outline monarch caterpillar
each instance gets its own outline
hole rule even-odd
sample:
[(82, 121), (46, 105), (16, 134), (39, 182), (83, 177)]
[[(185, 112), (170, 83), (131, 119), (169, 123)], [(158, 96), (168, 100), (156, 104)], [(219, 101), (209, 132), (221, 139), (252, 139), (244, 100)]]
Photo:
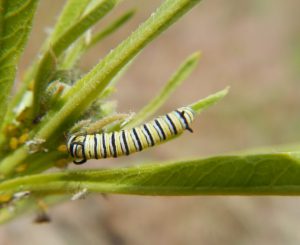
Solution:
[(128, 155), (132, 153), (137, 152), (160, 143), (169, 139), (171, 139), (182, 133), (186, 129), (192, 132), (190, 125), (193, 122), (195, 113), (190, 107), (183, 107), (159, 117), (145, 124), (131, 129), (118, 131), (107, 133), (100, 133), (81, 135), (71, 135), (67, 141), (67, 148), (74, 160), (72, 161), (76, 164), (82, 164), (88, 159), (98, 159), (112, 157), (116, 157), (124, 155)]

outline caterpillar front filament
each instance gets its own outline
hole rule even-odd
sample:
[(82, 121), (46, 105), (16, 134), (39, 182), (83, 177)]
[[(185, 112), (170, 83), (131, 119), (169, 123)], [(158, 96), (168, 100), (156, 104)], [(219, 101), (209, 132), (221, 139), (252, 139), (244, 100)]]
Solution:
[(195, 112), (189, 107), (183, 107), (159, 117), (143, 125), (130, 129), (106, 133), (81, 135), (72, 135), (68, 138), (67, 145), (68, 150), (73, 158), (75, 164), (82, 164), (88, 159), (98, 159), (112, 157), (117, 157), (134, 153), (163, 142), (173, 138), (181, 134), (186, 129), (192, 132), (190, 126), (194, 119)]

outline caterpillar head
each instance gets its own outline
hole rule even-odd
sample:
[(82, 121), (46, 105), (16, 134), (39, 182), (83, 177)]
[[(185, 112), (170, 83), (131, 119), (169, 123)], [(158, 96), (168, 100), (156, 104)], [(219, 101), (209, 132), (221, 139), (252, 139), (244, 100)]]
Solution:
[(72, 135), (68, 138), (67, 143), (67, 147), (70, 154), (74, 159), (73, 162), (76, 164), (82, 164), (86, 162), (86, 160), (84, 148), (84, 142), (85, 136), (80, 136)]
[(182, 119), (183, 117), (186, 123), (186, 129), (190, 131), (190, 132), (194, 132), (193, 131), (190, 127), (190, 126), (194, 119), (195, 113), (190, 107), (183, 107), (176, 110), (181, 114)]

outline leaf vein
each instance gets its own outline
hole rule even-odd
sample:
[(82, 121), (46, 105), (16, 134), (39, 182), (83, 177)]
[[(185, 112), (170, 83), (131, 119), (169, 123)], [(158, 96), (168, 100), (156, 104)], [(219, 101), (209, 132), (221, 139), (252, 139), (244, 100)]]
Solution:
[(15, 11), (9, 12), (4, 16), (5, 21), (6, 20), (12, 17), (14, 17), (20, 13), (23, 12), (25, 12), (27, 7), (34, 1), (29, 0), (24, 4), (22, 5), (17, 9)]

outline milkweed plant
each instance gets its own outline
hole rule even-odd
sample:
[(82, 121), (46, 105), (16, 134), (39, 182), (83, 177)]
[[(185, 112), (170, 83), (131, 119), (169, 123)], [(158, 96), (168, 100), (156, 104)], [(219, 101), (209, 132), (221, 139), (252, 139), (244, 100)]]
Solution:
[[(291, 152), (265, 153), (246, 155), (230, 155), (181, 161), (176, 160), (166, 163), (157, 163), (118, 168), (85, 170), (81, 169), (67, 170), (79, 151), (84, 157), (96, 147), (92, 142), (82, 150), (82, 142), (75, 146), (72, 157), (68, 150), (67, 139), (73, 135), (80, 135), (85, 139), (89, 135), (103, 135), (112, 132), (126, 132), (147, 122), (172, 93), (188, 76), (196, 66), (201, 53), (195, 53), (187, 57), (154, 98), (137, 113), (130, 115), (117, 112), (109, 99), (117, 83), (128, 67), (146, 46), (200, 2), (200, 0), (165, 0), (149, 18), (94, 66), (88, 73), (84, 74), (78, 71), (77, 63), (85, 53), (120, 28), (134, 16), (135, 11), (130, 10), (117, 17), (103, 29), (99, 31), (93, 27), (119, 4), (120, 0), (67, 0), (55, 26), (40, 49), (39, 56), (34, 59), (26, 71), (16, 92), (12, 93), (12, 88), (15, 81), (17, 65), (28, 38), (39, 0), (0, 0), (0, 143), (0, 222), (4, 223), (29, 211), (42, 213), (40, 221), (47, 220), (46, 207), (64, 201), (76, 199), (89, 193), (109, 193), (151, 195), (298, 195), (300, 188), (299, 154)], [(161, 119), (162, 128), (156, 128), (150, 123), (146, 125), (153, 128), (151, 132), (143, 131), (146, 136), (128, 136), (131, 143), (122, 141), (117, 149), (115, 144), (104, 143), (95, 136), (95, 142), (107, 150), (120, 154), (134, 152), (126, 146), (135, 147), (138, 139), (144, 144), (158, 142), (167, 130), (177, 130), (184, 117), (176, 119), (175, 112), (173, 122), (178, 124), (173, 127), (167, 119)], [(223, 98), (228, 92), (227, 88), (196, 102), (187, 102), (189, 109), (198, 117), (200, 113)], [(99, 157), (94, 150), (94, 158)], [(190, 129), (188, 123), (186, 129)]]

